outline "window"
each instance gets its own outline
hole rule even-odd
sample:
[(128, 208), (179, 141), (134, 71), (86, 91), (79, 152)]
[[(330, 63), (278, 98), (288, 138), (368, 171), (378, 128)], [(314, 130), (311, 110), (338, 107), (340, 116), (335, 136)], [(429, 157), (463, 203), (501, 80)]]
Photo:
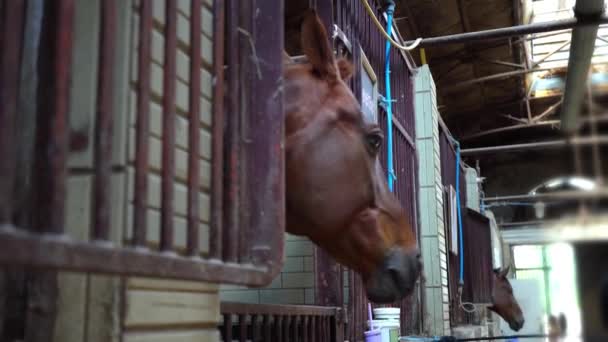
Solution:
[(377, 78), (374, 71), (365, 55), (361, 49), (361, 64), (360, 68), (361, 74), (361, 105), (364, 118), (367, 123), (378, 123), (378, 95)]

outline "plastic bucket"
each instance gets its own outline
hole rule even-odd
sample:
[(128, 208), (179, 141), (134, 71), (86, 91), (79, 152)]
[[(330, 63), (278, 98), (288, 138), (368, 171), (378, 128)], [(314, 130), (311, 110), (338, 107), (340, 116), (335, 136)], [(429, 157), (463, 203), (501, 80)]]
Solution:
[(380, 330), (369, 330), (371, 331), (366, 331), (364, 332), (365, 336), (365, 341), (368, 342), (383, 342), (381, 332)]
[(368, 321), (368, 326), (372, 327), (372, 324), (375, 329), (379, 329), (381, 332), (381, 340), (378, 341), (387, 342), (398, 342), (399, 338), (400, 330), (400, 322), (397, 320), (373, 320), (372, 322)]
[(379, 320), (397, 320), (397, 322), (400, 318), (400, 308), (392, 308), (388, 307), (390, 308), (377, 308), (373, 310), (374, 318), (374, 319)]

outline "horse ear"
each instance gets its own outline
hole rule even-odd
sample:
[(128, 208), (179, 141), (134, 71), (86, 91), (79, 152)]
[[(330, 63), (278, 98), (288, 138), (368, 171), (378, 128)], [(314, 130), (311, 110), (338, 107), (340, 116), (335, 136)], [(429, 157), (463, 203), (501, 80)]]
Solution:
[(304, 16), (301, 37), (301, 45), (304, 52), (316, 72), (323, 78), (331, 80), (336, 80), (338, 76), (336, 68), (336, 64), (332, 49), (330, 45), (326, 29), (314, 10), (309, 10)]
[(344, 58), (340, 58), (337, 62), (339, 72), (340, 76), (343, 81), (347, 81), (353, 76), (354, 72), (354, 68), (351, 62)]

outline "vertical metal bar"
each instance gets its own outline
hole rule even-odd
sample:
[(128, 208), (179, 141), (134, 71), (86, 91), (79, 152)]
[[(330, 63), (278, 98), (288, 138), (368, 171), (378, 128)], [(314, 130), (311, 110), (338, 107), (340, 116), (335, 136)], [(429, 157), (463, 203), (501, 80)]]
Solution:
[(238, 260), (238, 251), (239, 233), (238, 235), (240, 202), (239, 169), (240, 152), (239, 145), (240, 140), (238, 133), (240, 132), (238, 122), (239, 114), (239, 99), (242, 95), (239, 85), (239, 65), (238, 60), (239, 50), (239, 37), (237, 28), (239, 27), (239, 9), (240, 1), (232, 0), (228, 0), (226, 13), (228, 32), (227, 42), (228, 46), (227, 52), (228, 66), (228, 91), (230, 95), (227, 100), (228, 106), (227, 111), (233, 114), (226, 117), (227, 125), (226, 124), (227, 134), (221, 136), (226, 136), (226, 145), (227, 157), (226, 164), (227, 189), (224, 201), (225, 224), (222, 228), (223, 247), (222, 250), (224, 261), (234, 262)]
[(279, 315), (277, 316), (276, 317), (276, 323), (275, 327), (278, 341), (282, 341), (284, 340), (283, 333), (283, 323), (284, 317), (280, 315)]
[[(274, 267), (273, 272), (278, 272), (281, 266), (284, 244), (285, 203), (284, 144), (283, 98), (281, 90), (283, 66), (281, 62), (284, 41), (283, 30), (276, 30), (272, 35), (268, 34), (268, 27), (283, 27), (283, 2), (255, 1), (252, 10), (255, 14), (253, 25), (253, 38), (258, 39), (256, 56), (260, 59), (275, 62), (260, 64), (260, 76), (255, 72), (250, 73), (255, 80), (248, 124), (246, 138), (256, 142), (257, 148), (250, 144), (244, 144), (246, 155), (255, 158), (256, 163), (248, 163), (246, 184), (247, 214), (247, 226), (252, 228), (247, 233), (250, 237), (247, 242), (250, 259), (253, 264), (262, 264), (272, 260)], [(262, 37), (264, 44), (260, 48)], [(253, 72), (257, 69), (252, 65)]]
[(147, 241), (147, 222), (146, 218), (148, 203), (148, 184), (149, 150), (148, 146), (149, 134), (150, 93), (151, 38), (152, 32), (152, 7), (151, 0), (140, 0), (140, 22), (139, 33), (138, 78), (137, 110), (136, 131), (135, 184), (134, 199), (133, 244), (137, 246), (144, 246)]
[[(174, 213), (174, 191), (175, 169), (175, 119), (176, 67), (177, 39), (177, 0), (166, 0), (165, 49), (164, 53), (165, 57), (163, 81), (163, 122), (162, 157), (162, 178), (161, 185), (162, 189), (161, 212), (161, 225), (160, 248), (163, 251), (170, 251), (173, 247), (173, 243), (174, 229), (173, 225)], [(200, 31), (195, 34), (200, 35)]]
[(309, 334), (310, 330), (309, 329), (309, 316), (303, 316), (302, 318), (302, 322), (303, 340), (305, 342), (309, 341)]
[(188, 199), (187, 218), (188, 222), (187, 247), (187, 254), (193, 256), (199, 254), (199, 198), (200, 186), (199, 182), (200, 178), (200, 121), (201, 67), (201, 0), (191, 0), (191, 16), (190, 29), (191, 35), (190, 72), (189, 117), (189, 142), (188, 179)]
[(311, 337), (311, 342), (313, 342), (318, 341), (317, 336), (317, 327), (316, 316), (312, 316), (310, 317), (311, 323), (310, 321), (311, 334), (310, 339)]
[(291, 331), (292, 336), (292, 340), (295, 342), (299, 342), (301, 339), (300, 329), (301, 323), (301, 316), (298, 315), (293, 317), (293, 321), (292, 332)]
[(49, 111), (46, 115), (39, 113), (41, 118), (44, 117), (41, 129), (40, 151), (47, 151), (40, 155), (41, 168), (37, 170), (42, 171), (39, 175), (42, 186), (38, 194), (39, 202), (39, 224), (44, 224), (46, 231), (54, 233), (62, 233), (64, 226), (66, 189), (68, 141), (68, 117), (71, 62), (73, 35), (74, 0), (63, 0), (54, 3), (56, 26), (53, 31), (54, 48), (52, 59), (52, 74), (47, 75), (50, 88), (50, 92), (46, 93), (47, 99), (50, 104)]
[(246, 342), (247, 340), (247, 315), (245, 315), (241, 314), (240, 316), (239, 314), (239, 341), (242, 342)]
[(285, 321), (284, 328), (283, 336), (284, 336), (286, 340), (292, 341), (291, 331), (292, 317), (290, 316), (285, 316), (284, 321)]
[(232, 326), (232, 315), (230, 314), (225, 314), (224, 317), (224, 322), (223, 324), (225, 333), (224, 338), (225, 341), (231, 342), (233, 341), (232, 334), (233, 331)]
[(93, 227), (93, 240), (109, 240), (111, 210), (110, 193), (112, 154), (113, 120), (114, 113), (113, 108), (113, 79), (115, 55), (116, 2), (115, 0), (106, 0), (101, 2), (101, 29), (98, 77), (98, 93), (95, 138), (95, 161)]
[[(239, 64), (239, 110), (235, 116), (238, 121), (238, 130), (235, 131), (236, 147), (235, 152), (238, 158), (239, 172), (236, 178), (239, 185), (239, 196), (241, 200), (237, 211), (232, 213), (238, 216), (238, 224), (234, 230), (236, 239), (234, 240), (236, 259), (241, 262), (250, 260), (249, 250), (253, 240), (263, 233), (254, 229), (243, 229), (247, 227), (253, 227), (251, 217), (255, 210), (255, 201), (248, 201), (248, 194), (255, 194), (259, 200), (260, 194), (251, 189), (250, 183), (257, 178), (255, 174), (251, 173), (247, 167), (252, 164), (247, 161), (253, 158), (259, 159), (259, 147), (247, 150), (248, 144), (242, 144), (243, 141), (257, 140), (250, 134), (254, 127), (250, 124), (256, 121), (255, 116), (256, 108), (254, 108), (257, 98), (264, 97), (262, 91), (263, 83), (257, 83), (258, 69), (252, 62), (256, 57), (264, 60), (264, 56), (256, 47), (256, 36), (254, 20), (254, 12), (259, 11), (259, 16), (267, 15), (263, 8), (257, 7), (256, 0), (239, 1), (239, 25), (237, 29), (239, 46), (239, 55), (237, 59)], [(272, 49), (266, 40), (263, 52)], [(265, 126), (264, 132), (269, 129)], [(243, 168), (248, 170), (242, 172)]]
[[(40, 96), (37, 100), (40, 104), (37, 119), (40, 124), (37, 130), (35, 172), (36, 190), (34, 224), (35, 229), (46, 233), (59, 234), (63, 233), (65, 214), (68, 138), (68, 113), (70, 89), (70, 74), (72, 59), (73, 30), (75, 5), (74, 0), (58, 0), (45, 5), (43, 19), (43, 27), (39, 60), (40, 84)], [(25, 321), (26, 326), (37, 328), (25, 330), (24, 341), (31, 342), (49, 341), (53, 337), (57, 310), (56, 304), (58, 296), (56, 271), (40, 270), (29, 274), (27, 287), (28, 287), (27, 309)]]
[(252, 334), (252, 341), (255, 342), (259, 342), (261, 337), (260, 324), (258, 315), (253, 315), (251, 316)]
[(11, 221), (13, 210), (13, 191), (15, 175), (15, 167), (16, 149), (14, 136), (16, 125), (19, 82), (19, 67), (21, 60), (21, 48), (23, 40), (23, 30), (25, 7), (25, 1), (11, 1), (4, 4), (2, 23), (0, 60), (1, 64), (0, 75), (0, 157), (1, 161), (0, 166), (0, 223)]
[(271, 321), (271, 317), (269, 314), (265, 314), (263, 317), (263, 321), (262, 323), (263, 325), (264, 341), (271, 341), (271, 324), (270, 319)]
[(315, 274), (315, 299), (316, 305), (341, 307), (343, 303), (342, 282), (343, 275), (341, 274), (340, 265), (324, 251), (316, 246), (314, 250)]
[[(31, 224), (31, 213), (30, 209), (33, 191), (32, 190), (34, 179), (32, 170), (34, 161), (38, 103), (32, 99), (38, 99), (38, 60), (40, 48), (44, 9), (44, 0), (29, 0), (27, 4), (26, 16), (23, 39), (24, 44), (21, 59), (19, 98), (17, 124), (15, 131), (17, 135), (16, 139), (17, 149), (16, 159), (15, 184), (19, 184), (14, 189), (14, 202), (17, 225), (23, 227)], [(11, 32), (5, 30), (1, 32)], [(16, 35), (13, 30), (12, 35)]]
[(224, 168), (224, 77), (224, 48), (225, 32), (224, 28), (225, 18), (225, 1), (214, 1), (214, 18), (214, 76), (215, 84), (213, 96), (212, 151), (212, 208), (209, 243), (209, 253), (211, 258), (219, 260), (222, 256), (222, 246), (223, 238), (222, 234), (224, 225), (223, 214)]

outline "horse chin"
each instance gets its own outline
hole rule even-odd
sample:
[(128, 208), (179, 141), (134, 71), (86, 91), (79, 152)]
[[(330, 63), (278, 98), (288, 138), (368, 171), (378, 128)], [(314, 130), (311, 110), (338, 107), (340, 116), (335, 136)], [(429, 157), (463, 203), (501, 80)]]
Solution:
[(380, 304), (386, 304), (394, 302), (403, 298), (411, 294), (414, 290), (415, 284), (419, 274), (419, 262), (417, 256), (412, 256), (402, 252), (398, 249), (393, 249), (387, 255), (383, 265), (376, 270), (366, 281), (366, 291), (368, 299), (373, 302)]
[(372, 277), (366, 284), (366, 292), (368, 299), (372, 302), (380, 304), (388, 304), (396, 301), (402, 298), (407, 295), (406, 291), (400, 290), (398, 286), (394, 280), (390, 279), (389, 275), (385, 274)]
[(515, 323), (510, 323), (509, 325), (510, 329), (516, 332), (520, 331), (523, 327), (523, 324)]

